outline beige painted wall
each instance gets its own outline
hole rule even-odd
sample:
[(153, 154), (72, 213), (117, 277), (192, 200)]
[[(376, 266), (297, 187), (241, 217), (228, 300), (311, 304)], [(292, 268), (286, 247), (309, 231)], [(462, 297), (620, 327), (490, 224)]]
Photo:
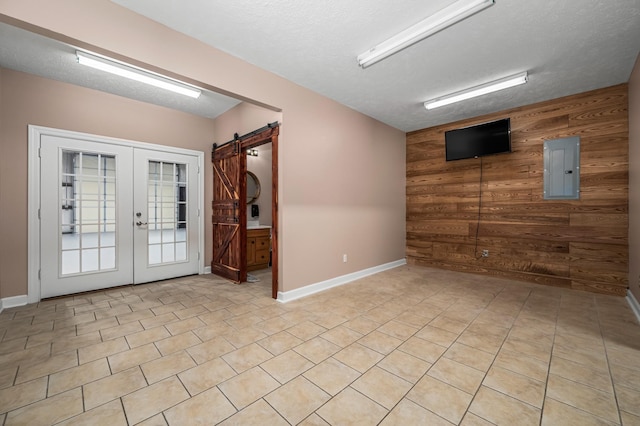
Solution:
[[(279, 222), (282, 226), (279, 237), (280, 291), (287, 291), (353, 272), (404, 258), (405, 238), (405, 134), (293, 83), (133, 13), (106, 0), (61, 0), (54, 2), (25, 2), (21, 0), (4, 0), (1, 11), (7, 17), (81, 41), (104, 53), (112, 53), (150, 65), (282, 110), (279, 162)], [(342, 263), (342, 253), (349, 254), (349, 263)]]
[(637, 300), (640, 301), (640, 55), (639, 55), (628, 84), (629, 90), (629, 286), (631, 291)]
[[(0, 69), (0, 118), (2, 125), (0, 129), (0, 298), (27, 294), (27, 168), (28, 124), (76, 131), (131, 140), (179, 147), (208, 152), (212, 143), (214, 125), (213, 120), (199, 117), (105, 93), (6, 69)], [(205, 259), (211, 259), (211, 234), (210, 221), (205, 221)], [(212, 169), (205, 166), (205, 194), (212, 194)], [(208, 212), (206, 217), (210, 217), (210, 196), (205, 203)]]

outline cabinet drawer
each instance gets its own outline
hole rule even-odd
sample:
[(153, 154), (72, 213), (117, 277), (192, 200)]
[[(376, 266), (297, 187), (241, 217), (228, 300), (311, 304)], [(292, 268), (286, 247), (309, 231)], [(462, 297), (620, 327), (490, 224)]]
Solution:
[(269, 260), (269, 250), (257, 250), (255, 253), (255, 264), (268, 264)]
[(266, 250), (268, 251), (270, 247), (270, 239), (267, 237), (256, 237), (255, 240), (255, 247), (256, 251), (261, 250)]

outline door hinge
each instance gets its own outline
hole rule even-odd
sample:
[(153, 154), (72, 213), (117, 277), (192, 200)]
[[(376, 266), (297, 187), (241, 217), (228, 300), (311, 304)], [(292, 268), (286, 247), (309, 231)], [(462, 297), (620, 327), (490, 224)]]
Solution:
[(38, 273), (38, 280), (42, 279), (41, 278), (41, 271), (39, 268)]
[(38, 212), (38, 218), (40, 221), (41, 217), (41, 210), (39, 207)]
[(200, 217), (200, 210), (198, 207), (197, 212), (197, 217)]
[(200, 252), (198, 252), (198, 260), (200, 260)]
[(39, 146), (38, 151), (38, 158), (41, 158), (41, 149)]

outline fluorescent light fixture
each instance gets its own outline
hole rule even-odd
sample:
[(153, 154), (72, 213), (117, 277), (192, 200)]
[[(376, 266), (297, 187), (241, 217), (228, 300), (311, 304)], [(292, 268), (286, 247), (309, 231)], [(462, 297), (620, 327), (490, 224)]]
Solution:
[(157, 87), (194, 98), (198, 98), (201, 94), (201, 90), (193, 87), (181, 82), (126, 64), (80, 51), (76, 51), (77, 58), (79, 63), (97, 69)]
[(425, 102), (424, 105), (427, 110), (433, 109), (439, 107), (483, 95), (526, 83), (528, 79), (527, 71), (519, 74), (508, 77), (488, 83), (448, 95), (443, 96), (439, 98)]
[(459, 0), (454, 3), (421, 21), (407, 29), (368, 50), (368, 51), (357, 56), (357, 61), (363, 69), (383, 59), (456, 23), (494, 4), (494, 0)]

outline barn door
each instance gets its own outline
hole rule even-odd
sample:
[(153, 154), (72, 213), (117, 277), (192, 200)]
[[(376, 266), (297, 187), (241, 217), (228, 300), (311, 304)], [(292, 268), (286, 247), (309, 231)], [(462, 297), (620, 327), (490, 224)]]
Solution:
[(243, 260), (246, 255), (246, 210), (241, 200), (246, 199), (246, 190), (244, 178), (246, 171), (246, 156), (241, 154), (239, 141), (235, 140), (219, 147), (214, 145), (212, 158), (214, 173), (213, 184), (214, 188), (212, 205), (213, 211), (213, 257), (211, 265), (212, 273), (219, 275), (238, 283), (245, 281), (247, 277), (246, 264)]

